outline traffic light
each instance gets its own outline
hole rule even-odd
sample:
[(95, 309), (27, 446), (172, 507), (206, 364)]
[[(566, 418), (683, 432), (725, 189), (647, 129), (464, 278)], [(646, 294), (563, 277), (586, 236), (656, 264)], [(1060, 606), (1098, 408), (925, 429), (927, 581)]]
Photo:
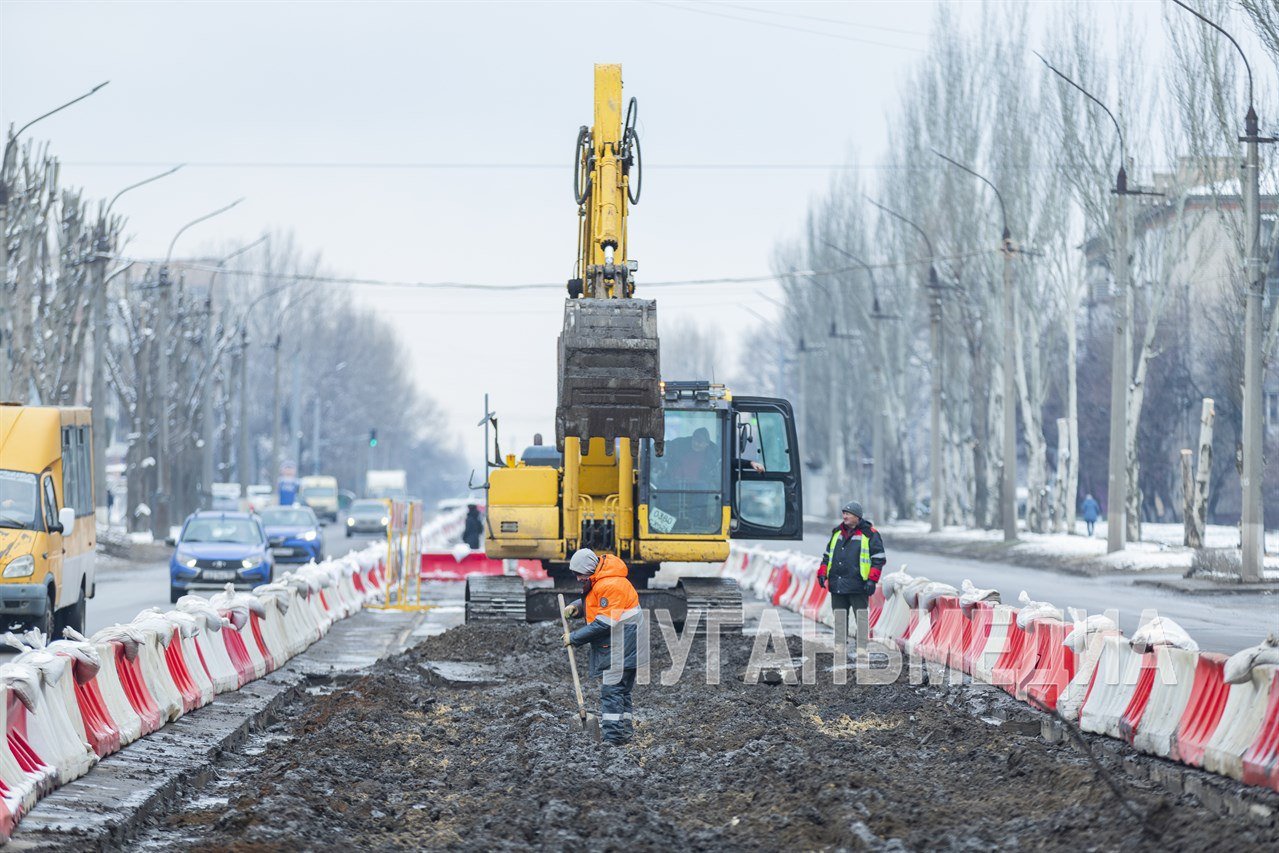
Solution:
[(369, 447), (373, 448), (377, 446), (378, 442), (377, 434), (377, 430), (375, 428), (369, 430)]

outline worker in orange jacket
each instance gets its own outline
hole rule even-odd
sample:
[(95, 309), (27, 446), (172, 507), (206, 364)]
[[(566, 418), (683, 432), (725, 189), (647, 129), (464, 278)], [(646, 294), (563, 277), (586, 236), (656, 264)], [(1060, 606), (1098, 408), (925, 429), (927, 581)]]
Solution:
[(591, 645), (589, 675), (601, 678), (600, 692), (602, 733), (607, 744), (623, 745), (633, 738), (632, 694), (638, 667), (647, 662), (647, 649), (641, 648), (640, 631), (644, 618), (637, 592), (627, 578), (628, 570), (624, 561), (612, 554), (597, 554), (589, 549), (580, 549), (571, 556), (569, 568), (583, 585), (583, 596), (565, 607), (564, 615), (570, 618), (583, 614), (587, 624), (571, 633), (565, 632), (563, 641), (566, 646)]

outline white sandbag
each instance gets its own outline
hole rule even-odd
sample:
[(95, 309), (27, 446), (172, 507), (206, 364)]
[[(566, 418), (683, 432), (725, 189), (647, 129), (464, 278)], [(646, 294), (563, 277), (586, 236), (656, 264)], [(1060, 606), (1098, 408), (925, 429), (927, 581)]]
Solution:
[(913, 580), (912, 576), (907, 573), (904, 568), (882, 575), (878, 585), (883, 594), (886, 599), (890, 598)]
[(1037, 619), (1047, 618), (1062, 621), (1065, 617), (1060, 609), (1048, 602), (1031, 600), (1027, 592), (1023, 589), (1019, 594), (1018, 599), (1020, 606), (1017, 616), (1017, 625), (1024, 630), (1028, 629), (1033, 621)]
[(959, 598), (961, 606), (966, 609), (971, 609), (976, 603), (983, 602), (994, 604), (1000, 603), (1000, 595), (998, 590), (977, 588), (970, 579), (964, 579), (961, 585)]
[(1129, 641), (1133, 651), (1143, 655), (1155, 646), (1164, 645), (1191, 651), (1198, 651), (1198, 645), (1176, 622), (1166, 617), (1156, 617), (1137, 629)]
[(1225, 682), (1231, 684), (1240, 684), (1250, 680), (1255, 667), (1265, 665), (1279, 665), (1279, 641), (1273, 633), (1260, 644), (1242, 650), (1230, 656), (1224, 664), (1223, 673)]
[(904, 598), (907, 605), (912, 609), (916, 608), (918, 605), (919, 594), (933, 582), (929, 579), (924, 577), (916, 577), (902, 587), (900, 593)]
[(1073, 620), (1073, 627), (1064, 638), (1063, 645), (1078, 655), (1083, 654), (1088, 647), (1093, 635), (1100, 633), (1109, 633), (1118, 631), (1118, 626), (1114, 621), (1104, 614), (1095, 614), (1084, 618), (1082, 612), (1070, 607), (1069, 611)]
[(932, 582), (918, 588), (916, 592), (916, 606), (925, 610), (930, 609), (933, 602), (939, 597), (957, 597), (960, 593), (954, 586), (939, 582)]

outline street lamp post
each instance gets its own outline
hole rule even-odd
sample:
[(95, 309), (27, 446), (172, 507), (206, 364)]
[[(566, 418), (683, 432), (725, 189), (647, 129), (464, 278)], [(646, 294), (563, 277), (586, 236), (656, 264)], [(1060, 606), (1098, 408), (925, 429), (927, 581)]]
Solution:
[[(872, 416), (872, 457), (869, 493), (869, 505), (876, 507), (881, 519), (887, 522), (887, 503), (883, 485), (884, 471), (883, 456), (884, 428), (887, 415), (886, 406), (888, 394), (887, 384), (883, 375), (883, 366), (887, 359), (886, 353), (881, 348), (881, 337), (872, 333), (870, 337), (873, 343), (863, 340), (863, 347), (871, 354), (873, 383), (880, 397), (879, 405)], [(873, 296), (871, 320), (898, 319), (881, 311), (873, 267), (865, 260), (828, 241), (824, 241), (828, 247), (864, 268), (870, 282)]]
[(107, 488), (105, 477), (107, 438), (105, 402), (106, 398), (105, 355), (109, 339), (109, 327), (107, 311), (107, 282), (106, 267), (109, 260), (106, 232), (114, 205), (124, 194), (172, 174), (183, 166), (179, 165), (119, 190), (110, 200), (95, 227), (94, 244), (94, 255), (91, 267), (93, 278), (93, 343), (94, 357), (91, 382), (93, 437), (93, 472), (94, 494), (105, 514)]
[[(91, 96), (110, 82), (104, 81), (83, 94), (29, 121), (7, 137), (0, 160), (0, 236), (8, 234), (8, 204), (9, 198), (8, 175), (11, 161), (10, 157), (17, 140), (24, 132), (37, 123)], [(10, 395), (11, 367), (8, 360), (10, 342), (7, 336), (0, 340), (0, 400), (7, 399)], [(8, 282), (8, 243), (7, 239), (0, 239), (0, 286)], [(0, 324), (0, 335), (5, 328)]]
[(265, 299), (288, 288), (285, 284), (262, 292), (245, 307), (240, 321), (239, 372), (239, 448), (237, 452), (237, 472), (240, 482), (242, 494), (247, 494), (247, 488), (250, 483), (250, 432), (248, 428), (247, 376), (248, 346), (248, 322), (254, 308)]
[(930, 371), (931, 400), (930, 413), (930, 467), (932, 495), (930, 501), (930, 531), (937, 532), (941, 531), (945, 498), (942, 456), (943, 450), (941, 431), (942, 411), (942, 357), (943, 337), (940, 286), (933, 260), (936, 256), (931, 240), (921, 227), (901, 214), (871, 199), (867, 199), (876, 207), (913, 228), (923, 239), (927, 247), (929, 257), (928, 280), (931, 360)]
[[(835, 319), (830, 320), (829, 338), (832, 356), (829, 362), (829, 375), (830, 385), (827, 396), (829, 403), (826, 408), (827, 430), (827, 459), (824, 468), (827, 480), (827, 511), (833, 516), (838, 516), (842, 503), (840, 488), (845, 479), (845, 460), (847, 449), (843, 440), (843, 432), (840, 428), (843, 416), (840, 406), (843, 396), (838, 393), (838, 374), (836, 368), (842, 355), (837, 352), (836, 340), (852, 337), (838, 333)], [(811, 281), (827, 295), (829, 306), (838, 313), (837, 299), (833, 291), (824, 284), (819, 276), (812, 276)], [(810, 351), (818, 351), (820, 347)]]
[(280, 356), (282, 340), (281, 334), (277, 332), (274, 342), (271, 346), (273, 350), (273, 423), (271, 451), (271, 464), (268, 476), (274, 478), (279, 478), (280, 454), (280, 435), (282, 422), (280, 392)]
[(159, 314), (159, 365), (157, 373), (160, 406), (159, 421), (159, 445), (157, 457), (157, 498), (153, 517), (154, 533), (167, 538), (170, 521), (169, 515), (171, 507), (169, 411), (170, 394), (169, 381), (169, 354), (172, 342), (168, 337), (171, 302), (170, 279), (170, 264), (175, 246), (182, 234), (195, 225), (228, 211), (242, 202), (242, 198), (191, 221), (184, 225), (176, 232), (169, 245), (159, 278), (160, 299)]
[(247, 324), (243, 324), (240, 331), (239, 368), (239, 428), (237, 458), (237, 472), (241, 487), (241, 494), (247, 496), (247, 489), (250, 484), (249, 468), (250, 464), (250, 433), (248, 427), (247, 386), (248, 337)]
[(1120, 148), (1120, 163), (1113, 192), (1115, 199), (1113, 219), (1114, 239), (1112, 258), (1115, 291), (1113, 305), (1112, 376), (1108, 473), (1107, 540), (1107, 553), (1125, 550), (1127, 539), (1127, 506), (1129, 489), (1127, 457), (1127, 433), (1132, 351), (1131, 335), (1130, 230), (1127, 199), (1129, 195), (1142, 195), (1141, 190), (1129, 190), (1126, 170), (1127, 160), (1123, 132), (1113, 113), (1098, 99), (1039, 55), (1042, 62), (1054, 73), (1102, 109), (1111, 120), (1117, 134)]
[(1003, 461), (1001, 481), (1001, 512), (1005, 542), (1017, 541), (1016, 485), (1017, 457), (1015, 387), (1016, 302), (1012, 265), (1014, 250), (1004, 201), (997, 187), (989, 180), (972, 169), (935, 150), (935, 154), (952, 165), (975, 177), (991, 188), (999, 203), (1003, 225), (1000, 247), (1003, 258), (1003, 322), (1004, 328), (1003, 355)]
[[(261, 238), (243, 246), (224, 257), (218, 263), (210, 278), (208, 295), (206, 301), (206, 317), (208, 325), (205, 342), (208, 368), (207, 381), (212, 386), (215, 371), (214, 358), (215, 349), (214, 342), (217, 333), (214, 306), (214, 286), (219, 275), (229, 261), (247, 252), (266, 241), (269, 235), (263, 235)], [(211, 485), (214, 481), (214, 413), (212, 388), (203, 395), (202, 418), (202, 439), (204, 444), (202, 459), (201, 493), (208, 499), (211, 507)]]
[(1277, 142), (1275, 138), (1260, 136), (1259, 121), (1254, 105), (1253, 76), (1247, 58), (1237, 41), (1223, 28), (1179, 0), (1172, 1), (1226, 37), (1238, 52), (1246, 68), (1248, 79), (1248, 110), (1245, 117), (1245, 135), (1238, 139), (1245, 144), (1242, 184), (1245, 223), (1244, 236), (1244, 255), (1246, 283), (1242, 429), (1242, 468), (1240, 474), (1242, 493), (1241, 531), (1241, 580), (1261, 581), (1264, 556), (1264, 527), (1262, 493), (1263, 433), (1262, 421), (1264, 344), (1263, 319), (1266, 262), (1261, 250), (1260, 231), (1259, 144)]

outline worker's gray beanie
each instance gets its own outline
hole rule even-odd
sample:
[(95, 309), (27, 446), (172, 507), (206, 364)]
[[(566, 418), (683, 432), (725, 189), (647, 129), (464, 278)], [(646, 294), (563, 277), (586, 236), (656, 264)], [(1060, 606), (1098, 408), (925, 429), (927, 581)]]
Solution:
[(570, 570), (577, 575), (589, 576), (595, 572), (599, 559), (595, 552), (589, 549), (579, 549), (571, 556), (569, 566)]
[(857, 501), (849, 501), (843, 506), (842, 511), (843, 512), (851, 513), (859, 518), (863, 518), (865, 514), (864, 509), (861, 503)]

